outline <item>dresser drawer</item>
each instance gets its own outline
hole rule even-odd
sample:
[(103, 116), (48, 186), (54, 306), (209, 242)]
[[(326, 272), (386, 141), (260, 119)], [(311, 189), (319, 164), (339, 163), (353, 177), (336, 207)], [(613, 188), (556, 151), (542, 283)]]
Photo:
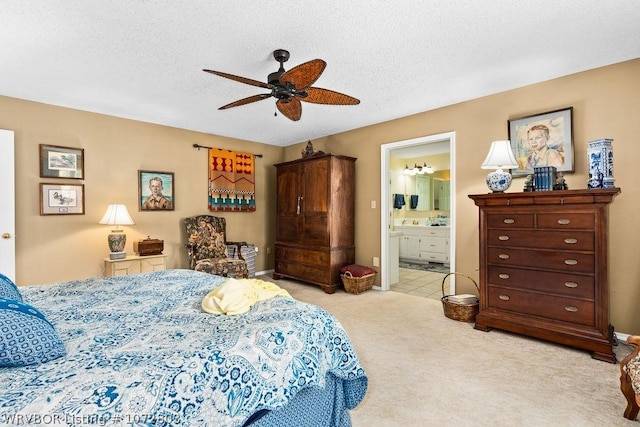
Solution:
[(558, 270), (571, 273), (592, 273), (594, 270), (594, 254), (571, 252), (557, 252), (549, 250), (520, 249), (493, 247), (487, 248), (487, 263), (508, 266), (519, 266), (533, 268), (539, 268), (547, 270)]
[(487, 232), (487, 245), (494, 246), (503, 246), (507, 247), (522, 246), (532, 248), (568, 250), (579, 250), (590, 251), (594, 250), (595, 245), (594, 238), (594, 233), (589, 231), (579, 231), (569, 230), (550, 233), (543, 230), (517, 230), (489, 229)]
[(488, 228), (534, 228), (534, 214), (519, 214), (497, 213), (495, 214), (487, 214), (486, 218)]
[(537, 217), (537, 228), (560, 229), (579, 229), (594, 230), (595, 226), (595, 216), (591, 213), (539, 213)]
[(528, 270), (509, 267), (495, 266), (488, 266), (488, 285), (516, 288), (527, 290), (534, 290), (540, 292), (546, 292), (575, 298), (594, 299), (595, 295), (595, 280), (593, 275), (582, 275)]
[(327, 284), (331, 284), (330, 270), (328, 266), (323, 267), (299, 263), (286, 260), (276, 260), (275, 267), (275, 273), (298, 278), (315, 283)]
[(297, 262), (319, 266), (328, 267), (330, 263), (330, 253), (326, 251), (303, 249), (285, 246), (276, 245), (275, 246), (275, 256), (276, 260), (284, 260), (293, 262)]
[(488, 307), (516, 313), (520, 313), (582, 325), (594, 325), (595, 321), (595, 303), (591, 301), (560, 297), (518, 290), (492, 286), (488, 286)]

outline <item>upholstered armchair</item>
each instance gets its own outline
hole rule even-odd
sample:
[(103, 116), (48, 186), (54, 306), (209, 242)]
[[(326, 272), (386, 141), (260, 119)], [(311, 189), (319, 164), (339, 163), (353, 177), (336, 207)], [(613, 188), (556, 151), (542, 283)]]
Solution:
[(627, 401), (627, 406), (624, 412), (624, 417), (630, 420), (636, 420), (640, 409), (640, 336), (629, 336), (626, 341), (634, 347), (633, 351), (620, 362), (620, 367), (621, 375), (620, 379), (621, 383), (620, 387)]
[[(187, 237), (187, 246), (189, 261), (189, 267), (194, 270), (227, 277), (240, 278), (249, 278), (247, 265), (241, 253), (241, 246), (247, 246), (247, 242), (230, 242), (226, 240), (226, 222), (225, 218), (206, 215), (191, 217), (184, 220)], [(238, 258), (228, 258), (227, 253), (227, 245), (233, 245), (237, 247)]]

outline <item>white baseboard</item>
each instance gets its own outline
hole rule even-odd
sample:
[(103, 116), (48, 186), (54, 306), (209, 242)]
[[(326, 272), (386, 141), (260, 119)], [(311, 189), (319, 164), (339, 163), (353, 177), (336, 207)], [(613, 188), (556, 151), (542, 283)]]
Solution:
[(631, 335), (629, 334), (617, 332), (614, 332), (614, 334), (616, 338), (619, 342), (626, 343), (627, 338)]

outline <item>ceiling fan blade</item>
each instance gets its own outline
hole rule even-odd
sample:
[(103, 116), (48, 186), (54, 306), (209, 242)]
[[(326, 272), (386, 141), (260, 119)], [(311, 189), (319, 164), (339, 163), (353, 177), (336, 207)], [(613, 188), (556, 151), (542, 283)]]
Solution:
[(344, 105), (356, 105), (360, 103), (360, 100), (344, 94), (330, 90), (315, 87), (311, 87), (304, 90), (307, 92), (307, 97), (300, 97), (301, 101), (319, 104)]
[(326, 62), (320, 59), (315, 59), (294, 67), (282, 74), (280, 78), (280, 82), (285, 85), (290, 82), (295, 86), (296, 90), (303, 90), (309, 87), (320, 77), (326, 66)]
[(223, 77), (236, 81), (250, 85), (268, 89), (272, 89), (274, 87), (270, 84), (266, 83), (255, 80), (226, 73), (207, 69), (203, 69), (203, 71)]
[(241, 99), (237, 101), (230, 103), (219, 108), (219, 110), (222, 110), (230, 108), (244, 105), (271, 97), (271, 94), (258, 94), (260, 95), (256, 95)]
[(298, 121), (301, 117), (302, 109), (300, 101), (296, 97), (292, 97), (287, 103), (284, 99), (279, 99), (276, 103), (277, 108), (282, 114), (288, 118), (293, 121)]

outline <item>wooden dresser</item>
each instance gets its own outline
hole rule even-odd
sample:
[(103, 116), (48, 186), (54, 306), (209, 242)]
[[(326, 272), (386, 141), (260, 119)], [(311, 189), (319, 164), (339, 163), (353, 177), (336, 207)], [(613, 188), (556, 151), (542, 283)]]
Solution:
[(331, 154), (322, 154), (275, 165), (277, 169), (277, 200), (274, 280), (286, 277), (320, 285), (326, 293), (333, 293), (341, 283), (339, 268), (355, 262), (355, 235), (354, 231), (355, 191), (355, 158)]
[(474, 328), (484, 331), (497, 328), (591, 351), (594, 358), (615, 363), (616, 358), (612, 348), (613, 328), (609, 322), (608, 249), (607, 227), (608, 206), (620, 188), (470, 195), (479, 209), (480, 243), (480, 305)]

